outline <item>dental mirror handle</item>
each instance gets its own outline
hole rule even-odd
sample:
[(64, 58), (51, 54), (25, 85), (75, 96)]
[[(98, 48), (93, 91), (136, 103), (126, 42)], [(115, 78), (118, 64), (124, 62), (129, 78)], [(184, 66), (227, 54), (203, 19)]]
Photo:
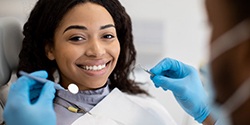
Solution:
[[(31, 75), (26, 72), (22, 71), (19, 71), (19, 74), (23, 76), (26, 76), (32, 79), (38, 81), (36, 82), (45, 83), (49, 81), (52, 82), (51, 80), (46, 79), (34, 76)], [(54, 84), (55, 89), (60, 90), (66, 90), (64, 88), (57, 83), (53, 82)]]

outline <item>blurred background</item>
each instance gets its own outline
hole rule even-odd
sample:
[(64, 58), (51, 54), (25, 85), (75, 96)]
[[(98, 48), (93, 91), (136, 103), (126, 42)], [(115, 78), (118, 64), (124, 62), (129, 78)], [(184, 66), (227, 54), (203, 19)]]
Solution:
[[(163, 58), (168, 57), (176, 59), (193, 66), (198, 69), (207, 59), (208, 55), (208, 44), (210, 31), (204, 7), (204, 0), (120, 0), (126, 9), (132, 20), (135, 45), (137, 52), (137, 64), (140, 64), (147, 68), (151, 68)], [(136, 67), (135, 70), (135, 80), (145, 83), (143, 87), (149, 91), (153, 97), (155, 97), (170, 113), (177, 123), (179, 125), (195, 125), (199, 124), (195, 121), (184, 112), (175, 100), (171, 92), (155, 88), (148, 75), (140, 69)], [(38, 0), (0, 0), (0, 16), (14, 16), (20, 19), (24, 23), (27, 19), (30, 11)]]

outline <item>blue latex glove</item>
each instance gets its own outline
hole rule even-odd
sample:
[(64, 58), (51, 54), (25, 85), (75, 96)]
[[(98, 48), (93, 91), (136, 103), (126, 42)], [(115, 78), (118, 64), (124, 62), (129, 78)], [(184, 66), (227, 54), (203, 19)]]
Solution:
[(200, 123), (202, 123), (206, 118), (209, 114), (209, 111), (206, 104), (206, 100), (207, 96), (203, 87), (200, 79), (198, 73), (195, 68), (192, 67), (176, 60), (168, 58), (166, 58), (163, 60), (149, 71), (155, 74), (155, 76), (151, 78), (154, 83), (156, 87), (161, 87), (165, 90), (171, 90), (173, 93), (177, 101), (185, 111), (193, 117)]
[[(36, 82), (36, 81), (25, 76), (21, 76), (23, 77), (18, 78), (16, 82), (11, 85), (3, 115), (6, 125), (56, 125), (56, 115), (54, 111), (53, 104), (53, 100), (55, 96), (55, 90), (54, 85), (52, 82), (48, 82), (44, 84)], [(43, 78), (47, 78), (48, 74), (44, 71), (39, 71), (32, 73), (32, 75), (37, 76)]]

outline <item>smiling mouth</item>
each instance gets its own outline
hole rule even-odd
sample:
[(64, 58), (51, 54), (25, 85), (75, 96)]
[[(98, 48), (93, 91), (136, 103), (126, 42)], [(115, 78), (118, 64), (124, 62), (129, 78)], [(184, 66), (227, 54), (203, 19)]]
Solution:
[(86, 66), (88, 65), (76, 65), (79, 67), (85, 70), (92, 71), (98, 71), (103, 69), (111, 62), (109, 61), (108, 63), (100, 65)]

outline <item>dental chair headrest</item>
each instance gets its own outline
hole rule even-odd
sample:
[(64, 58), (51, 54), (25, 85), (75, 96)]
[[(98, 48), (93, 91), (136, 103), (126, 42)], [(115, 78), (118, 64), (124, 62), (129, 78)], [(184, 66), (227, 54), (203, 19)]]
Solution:
[(19, 53), (21, 49), (23, 37), (22, 32), (22, 28), (21, 21), (16, 18), (12, 17), (0, 17), (0, 87), (6, 84), (7, 84), (10, 79), (12, 72), (12, 71), (16, 70), (18, 63), (19, 58), (18, 57)]

